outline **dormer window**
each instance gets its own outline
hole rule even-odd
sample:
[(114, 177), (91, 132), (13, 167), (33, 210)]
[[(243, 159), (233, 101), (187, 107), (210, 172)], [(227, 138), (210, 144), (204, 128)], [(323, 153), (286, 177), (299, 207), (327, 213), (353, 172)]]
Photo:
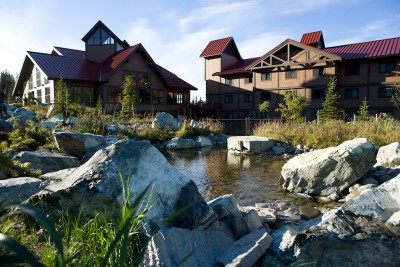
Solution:
[(109, 45), (114, 44), (114, 40), (104, 29), (100, 28), (88, 39), (87, 45)]

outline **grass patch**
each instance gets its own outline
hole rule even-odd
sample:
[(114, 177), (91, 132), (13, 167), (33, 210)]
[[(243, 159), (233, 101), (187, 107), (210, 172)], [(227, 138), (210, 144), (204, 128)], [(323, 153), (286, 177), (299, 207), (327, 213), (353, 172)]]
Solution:
[(367, 121), (357, 121), (349, 123), (338, 120), (333, 120), (318, 124), (315, 121), (306, 123), (265, 122), (260, 124), (254, 129), (253, 134), (256, 136), (268, 137), (295, 145), (300, 144), (309, 146), (310, 148), (319, 149), (338, 145), (345, 141), (360, 137), (366, 138), (375, 145), (379, 146), (383, 146), (400, 140), (400, 122), (391, 118), (386, 118), (376, 121), (372, 119)]
[(22, 163), (18, 161), (13, 161), (7, 156), (1, 153), (0, 154), (0, 180), (17, 177), (38, 177), (42, 174), (40, 170), (36, 170), (29, 168), (29, 163)]

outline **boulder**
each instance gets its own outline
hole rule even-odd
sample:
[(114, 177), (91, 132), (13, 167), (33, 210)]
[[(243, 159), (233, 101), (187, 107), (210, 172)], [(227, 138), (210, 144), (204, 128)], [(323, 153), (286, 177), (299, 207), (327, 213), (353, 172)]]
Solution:
[(164, 130), (178, 131), (177, 130), (179, 129), (177, 118), (176, 120), (171, 114), (163, 112), (159, 113), (158, 113), (152, 123), (152, 128), (158, 127)]
[(395, 142), (388, 145), (380, 147), (378, 151), (376, 159), (377, 159), (376, 165), (378, 166), (382, 166), (390, 168), (393, 167), (400, 165), (400, 142)]
[(226, 145), (227, 143), (228, 136), (224, 134), (215, 134), (213, 133), (207, 136), (207, 137), (211, 139), (214, 142), (219, 145)]
[(78, 117), (73, 116), (69, 116), (66, 121), (66, 123), (65, 121), (66, 125), (72, 125), (70, 126), (75, 127), (78, 121)]
[(36, 120), (36, 114), (35, 112), (29, 111), (27, 109), (20, 107), (22, 108), (17, 108), (13, 113), (12, 111), (11, 116), (15, 118), (18, 122), (19, 121)]
[(0, 180), (0, 203), (5, 206), (6, 205), (18, 204), (26, 200), (44, 188), (45, 184), (40, 179), (29, 177), (20, 177), (18, 178), (12, 178), (4, 180)]
[(44, 174), (40, 176), (40, 179), (47, 180), (62, 180), (66, 177), (68, 176), (76, 170), (76, 168), (68, 168), (70, 169), (65, 169), (53, 172), (51, 172)]
[(179, 266), (202, 267), (210, 267), (215, 266), (215, 262), (216, 258), (230, 248), (235, 241), (234, 237), (228, 228), (222, 223), (216, 222), (213, 226), (206, 229), (197, 229), (191, 230), (176, 228), (165, 228), (159, 231), (150, 241), (145, 252), (144, 258), (140, 266)]
[(203, 136), (198, 136), (195, 142), (196, 143), (196, 147), (200, 147), (213, 146), (213, 142), (210, 138)]
[(234, 137), (229, 137), (227, 140), (227, 144), (228, 150), (235, 152), (236, 151), (240, 153), (261, 153), (265, 152), (269, 150), (275, 145), (276, 141), (272, 139), (264, 137), (248, 136), (232, 136)]
[(186, 139), (178, 137), (175, 137), (170, 140), (166, 146), (167, 149), (175, 150), (186, 149), (190, 149), (195, 148), (196, 145), (194, 140), (190, 139)]
[(393, 213), (391, 217), (386, 221), (385, 226), (388, 227), (391, 232), (397, 236), (400, 236), (400, 211), (396, 211), (398, 212)]
[(281, 176), (282, 187), (287, 190), (298, 193), (305, 193), (311, 195), (317, 195), (328, 196), (333, 193), (339, 193), (348, 187), (369, 171), (376, 161), (376, 157), (374, 147), (366, 138), (357, 138), (344, 142), (338, 146), (314, 151), (304, 154), (299, 155), (291, 159), (282, 167)]
[(218, 217), (218, 219), (231, 218), (239, 218), (242, 216), (240, 211), (238, 207), (238, 203), (236, 199), (233, 195), (225, 195), (217, 198), (208, 202), (208, 205), (212, 208), (214, 212)]
[(59, 114), (54, 115), (51, 119), (50, 117), (49, 121), (55, 122), (57, 124), (62, 124), (64, 123), (64, 119), (63, 115)]
[[(149, 229), (158, 229), (166, 225), (184, 228), (194, 228), (206, 222), (213, 214), (212, 210), (203, 199), (193, 181), (168, 163), (164, 156), (153, 146), (147, 141), (137, 141), (126, 139), (117, 142), (97, 152), (84, 164), (79, 167), (72, 173), (60, 181), (52, 183), (31, 200), (38, 202), (39, 206), (53, 217), (58, 217), (57, 210), (69, 210), (72, 215), (82, 211), (82, 216), (98, 211), (106, 210), (108, 213), (119, 210), (117, 203), (121, 203), (123, 198), (122, 186), (120, 176), (124, 179), (125, 187), (130, 191), (130, 204), (150, 185), (154, 182), (154, 185), (147, 194), (152, 196), (148, 203), (151, 207), (146, 215), (146, 220), (149, 220)], [(166, 219), (170, 216), (177, 211), (182, 212), (166, 221)]]
[(0, 118), (0, 132), (7, 132), (7, 133), (12, 131), (13, 130), (13, 126), (11, 122), (5, 120)]
[(70, 155), (75, 156), (81, 159), (90, 151), (88, 150), (95, 148), (99, 149), (104, 148), (108, 144), (106, 136), (97, 135), (89, 133), (80, 133), (57, 130), (53, 130), (53, 135), (55, 139), (56, 145), (59, 151)]
[(81, 164), (80, 160), (76, 157), (64, 154), (51, 152), (48, 150), (39, 150), (35, 151), (22, 151), (12, 157), (12, 160), (16, 160), (23, 163), (27, 162), (30, 163), (29, 167), (33, 169), (40, 169), (42, 174), (53, 172), (68, 168), (77, 167)]
[(41, 125), (46, 128), (54, 128), (57, 124), (56, 122), (47, 120), (42, 122), (41, 121)]
[(258, 208), (262, 208), (264, 209), (271, 210), (269, 209), (275, 210), (276, 218), (278, 220), (289, 221), (293, 222), (296, 221), (300, 221), (301, 217), (300, 216), (299, 207), (296, 205), (286, 202), (277, 201), (273, 203), (257, 203), (254, 205)]

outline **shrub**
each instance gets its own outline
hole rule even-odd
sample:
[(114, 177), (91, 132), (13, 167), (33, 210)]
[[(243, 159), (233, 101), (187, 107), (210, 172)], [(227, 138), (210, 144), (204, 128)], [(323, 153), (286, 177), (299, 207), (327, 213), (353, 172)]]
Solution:
[(1, 153), (0, 154), (0, 180), (8, 179), (9, 178), (29, 176), (30, 177), (39, 177), (41, 174), (40, 170), (36, 170), (29, 168), (29, 163), (22, 163), (18, 161), (13, 161), (7, 156)]

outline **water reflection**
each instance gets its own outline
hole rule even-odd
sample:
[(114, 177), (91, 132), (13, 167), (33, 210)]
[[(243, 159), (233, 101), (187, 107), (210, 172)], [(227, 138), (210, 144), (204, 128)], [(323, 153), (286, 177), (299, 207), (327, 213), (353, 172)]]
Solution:
[(280, 157), (257, 155), (238, 156), (227, 152), (227, 149), (219, 149), (203, 148), (202, 150), (166, 151), (165, 155), (168, 161), (192, 179), (197, 185), (202, 195), (208, 200), (212, 199), (225, 194), (233, 194), (242, 205), (252, 205), (258, 202), (272, 202), (276, 200), (280, 200), (295, 201), (292, 195), (285, 192), (281, 189), (279, 182), (280, 172), (283, 165), (286, 161)]

